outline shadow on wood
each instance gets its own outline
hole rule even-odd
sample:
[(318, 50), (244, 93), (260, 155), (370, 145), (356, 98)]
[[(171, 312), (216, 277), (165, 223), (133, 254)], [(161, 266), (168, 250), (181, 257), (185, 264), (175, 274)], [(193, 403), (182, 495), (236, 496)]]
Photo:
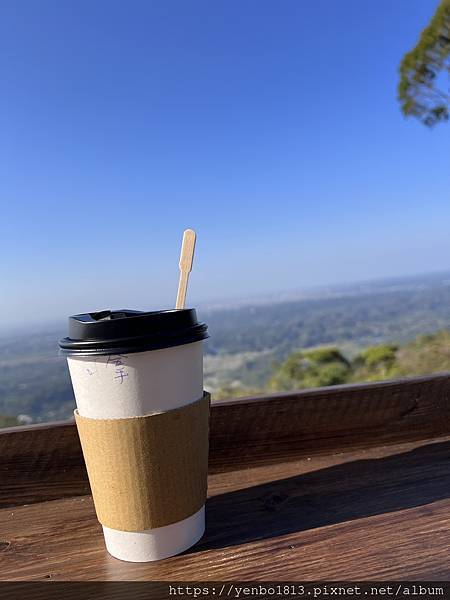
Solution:
[[(207, 532), (203, 540), (189, 552), (195, 552), (230, 546), (344, 522), (380, 514), (421, 506), (426, 510), (427, 504), (450, 497), (450, 441), (423, 446), (408, 452), (383, 458), (356, 461), (212, 497), (207, 501)], [(322, 531), (320, 535), (327, 535)]]

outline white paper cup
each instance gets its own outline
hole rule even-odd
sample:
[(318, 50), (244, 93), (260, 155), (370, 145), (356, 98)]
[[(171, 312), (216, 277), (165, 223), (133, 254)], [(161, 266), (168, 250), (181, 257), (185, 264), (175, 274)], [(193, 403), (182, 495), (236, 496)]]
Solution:
[[(79, 356), (71, 354), (67, 358), (78, 411), (81, 416), (94, 419), (116, 419), (143, 416), (175, 409), (199, 400), (203, 394), (203, 341), (196, 341), (162, 349), (118, 354)], [(120, 531), (103, 526), (106, 548), (111, 555), (122, 560), (136, 562), (155, 561), (178, 554), (194, 544), (202, 537), (205, 527), (204, 505), (196, 513), (181, 521), (164, 526), (137, 532)]]

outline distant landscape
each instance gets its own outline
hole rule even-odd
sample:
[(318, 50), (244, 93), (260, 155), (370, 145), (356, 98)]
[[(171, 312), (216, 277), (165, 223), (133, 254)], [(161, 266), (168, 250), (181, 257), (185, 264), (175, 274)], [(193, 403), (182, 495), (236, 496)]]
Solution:
[[(211, 391), (214, 399), (264, 392), (268, 390), (289, 389), (428, 373), (450, 369), (450, 273), (359, 284), (288, 294), (254, 303), (245, 300), (230, 307), (200, 307), (198, 316), (208, 323), (211, 337), (206, 344), (205, 367), (205, 388)], [(65, 322), (26, 335), (22, 332), (0, 336), (0, 424), (4, 426), (70, 418), (74, 405), (73, 393), (64, 357), (58, 355), (57, 340), (65, 334)]]

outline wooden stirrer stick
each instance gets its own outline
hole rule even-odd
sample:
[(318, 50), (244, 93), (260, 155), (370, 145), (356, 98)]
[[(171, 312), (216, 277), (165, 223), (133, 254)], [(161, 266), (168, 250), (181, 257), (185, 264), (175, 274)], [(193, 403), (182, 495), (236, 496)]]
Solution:
[(178, 290), (175, 309), (184, 309), (186, 296), (189, 274), (192, 269), (196, 238), (196, 233), (191, 229), (184, 230), (179, 264), (180, 274)]

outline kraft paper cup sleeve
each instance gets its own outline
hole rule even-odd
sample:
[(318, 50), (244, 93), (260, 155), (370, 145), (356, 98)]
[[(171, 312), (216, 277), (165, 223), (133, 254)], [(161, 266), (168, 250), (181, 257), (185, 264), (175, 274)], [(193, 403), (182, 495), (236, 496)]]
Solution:
[(210, 395), (205, 393), (200, 400), (176, 409), (161, 413), (144, 416), (119, 419), (95, 419), (83, 417), (75, 410), (75, 416), (87, 469), (98, 521), (109, 528), (124, 531), (138, 531), (165, 526), (182, 520), (197, 512), (205, 504), (207, 488), (209, 410)]

